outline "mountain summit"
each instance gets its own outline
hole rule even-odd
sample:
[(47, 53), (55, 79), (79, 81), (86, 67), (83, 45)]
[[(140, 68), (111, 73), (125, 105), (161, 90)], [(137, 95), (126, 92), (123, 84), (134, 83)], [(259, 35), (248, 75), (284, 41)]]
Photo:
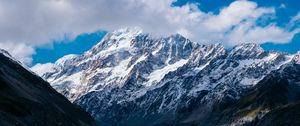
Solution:
[(58, 60), (61, 63), (56, 63), (50, 71), (42, 75), (44, 79), (48, 80), (55, 89), (67, 97), (68, 99), (86, 109), (95, 118), (101, 122), (116, 125), (127, 125), (194, 124), (208, 119), (209, 115), (219, 112), (239, 99), (243, 96), (261, 80), (273, 71), (278, 69), (282, 66), (296, 61), (298, 55), (294, 55), (273, 51), (266, 51), (256, 44), (243, 44), (235, 46), (231, 51), (226, 50), (222, 45), (218, 44), (201, 45), (191, 41), (178, 34), (163, 38), (153, 38), (148, 34), (144, 34), (138, 29), (122, 29), (107, 34), (102, 41), (101, 41), (90, 50), (79, 56), (68, 56)]

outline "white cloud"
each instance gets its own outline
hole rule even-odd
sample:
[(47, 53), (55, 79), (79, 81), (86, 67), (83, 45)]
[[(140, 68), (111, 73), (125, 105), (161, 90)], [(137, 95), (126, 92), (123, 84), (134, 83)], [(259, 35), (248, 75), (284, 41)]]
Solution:
[[(257, 21), (263, 19), (267, 19), (275, 15), (275, 9), (271, 7), (258, 7), (255, 2), (245, 1), (237, 1), (233, 2), (227, 7), (222, 8), (219, 13), (215, 14), (210, 12), (206, 13), (200, 10), (196, 4), (188, 4), (181, 7), (170, 6), (174, 0), (90, 0), (86, 1), (78, 0), (29, 0), (25, 1), (19, 0), (14, 1), (8, 0), (0, 0), (0, 7), (0, 23), (0, 48), (10, 48), (10, 52), (23, 52), (27, 51), (25, 57), (27, 63), (30, 62), (30, 57), (34, 52), (33, 48), (37, 46), (42, 46), (50, 43), (54, 40), (60, 40), (66, 37), (73, 38), (79, 34), (93, 32), (102, 29), (110, 31), (123, 27), (139, 26), (146, 32), (157, 35), (167, 35), (176, 33), (180, 33), (194, 41), (202, 43), (210, 43), (221, 42), (227, 46), (231, 46), (243, 42), (249, 42), (262, 43), (271, 41), (281, 43), (289, 42), (297, 31), (277, 26), (275, 22), (269, 22), (263, 26), (257, 26)], [(21, 50), (14, 49), (5, 43), (12, 42), (18, 45), (23, 45), (25, 49)]]
[[(294, 34), (298, 32), (298, 30), (291, 32), (284, 31), (284, 30), (274, 25), (269, 25), (265, 27), (256, 27), (249, 29), (249, 26), (242, 24), (240, 26), (233, 30), (231, 35), (228, 36), (229, 40), (234, 43), (231, 44), (235, 44), (239, 42), (252, 42), (257, 43), (272, 42), (283, 43), (288, 42), (293, 38)], [(242, 40), (248, 40), (246, 41), (240, 41)]]
[(254, 23), (257, 19), (265, 14), (269, 14), (274, 13), (274, 9), (272, 8), (257, 8), (257, 6), (255, 3), (251, 2), (241, 1), (236, 1), (238, 2), (234, 2), (231, 4), (226, 8), (222, 9), (218, 15), (213, 15), (207, 20), (205, 20), (205, 26), (208, 27), (209, 30), (218, 31), (223, 31), (221, 32), (227, 31), (232, 27), (238, 25), (240, 25), (243, 20), (247, 21), (251, 21), (251, 23)]
[(298, 12), (297, 15), (292, 18), (291, 23), (295, 24), (295, 23), (300, 21), (300, 12)]

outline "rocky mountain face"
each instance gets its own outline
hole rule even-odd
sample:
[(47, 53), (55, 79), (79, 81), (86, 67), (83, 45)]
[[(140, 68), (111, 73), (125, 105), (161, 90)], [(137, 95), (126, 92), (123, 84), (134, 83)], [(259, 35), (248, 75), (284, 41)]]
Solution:
[(209, 124), (214, 125), (231, 125), (262, 126), (285, 125), (299, 125), (300, 123), (298, 119), (299, 118), (300, 88), (300, 65), (295, 63), (291, 63), (284, 65), (279, 69), (274, 71), (267, 75), (264, 79), (260, 81), (252, 88), (239, 99), (237, 99), (234, 103), (220, 111), (215, 111), (214, 115), (208, 117), (210, 121)]
[[(212, 116), (223, 112), (223, 110), (231, 106), (244, 96), (262, 80), (273, 71), (278, 69), (284, 65), (294, 63), (299, 63), (299, 54), (292, 55), (285, 53), (273, 51), (265, 51), (259, 45), (253, 44), (244, 44), (238, 45), (229, 51), (219, 44), (200, 45), (185, 38), (178, 34), (163, 38), (158, 38), (152, 37), (148, 34), (143, 34), (140, 29), (134, 28), (128, 28), (115, 31), (106, 35), (105, 38), (96, 45), (90, 50), (81, 55), (68, 55), (58, 60), (48, 72), (42, 75), (56, 90), (66, 96), (68, 99), (86, 109), (94, 118), (103, 123), (108, 123), (114, 125), (167, 125), (180, 124), (185, 125), (189, 124), (208, 125), (214, 125), (211, 120), (222, 123), (221, 119), (216, 121)], [(251, 118), (245, 121), (240, 121), (242, 125), (255, 119)]]
[[(300, 64), (290, 64), (284, 66), (278, 70), (273, 72), (269, 75), (257, 85), (256, 90), (252, 90), (246, 98), (249, 98), (248, 100), (253, 101), (248, 105), (252, 110), (259, 110), (259, 112), (270, 112), (268, 113), (260, 113), (256, 114), (256, 120), (255, 120), (249, 124), (253, 125), (257, 125), (261, 126), (270, 125), (300, 125), (300, 120), (299, 122), (300, 114)], [(263, 117), (262, 114), (267, 114)], [(251, 100), (249, 97), (249, 96), (253, 98)]]
[(45, 81), (43, 79), (24, 68), (19, 62), (15, 60), (4, 50), (0, 50), (0, 125), (3, 126), (96, 126), (95, 122), (89, 114), (77, 106), (68, 101), (65, 97), (57, 92)]

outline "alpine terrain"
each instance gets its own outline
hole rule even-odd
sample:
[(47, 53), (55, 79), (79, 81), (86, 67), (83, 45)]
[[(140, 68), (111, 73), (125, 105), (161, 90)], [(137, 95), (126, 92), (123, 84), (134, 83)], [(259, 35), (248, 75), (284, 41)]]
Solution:
[(76, 105), (75, 105), (68, 101), (65, 97), (54, 90), (48, 83), (38, 76), (34, 74), (21, 65), (18, 61), (14, 60), (6, 51), (0, 49), (0, 125), (3, 126), (96, 126), (97, 124), (89, 114)]
[[(152, 37), (148, 34), (143, 34), (139, 28), (125, 28), (109, 33), (95, 46), (81, 55), (68, 55), (56, 61), (52, 68), (41, 76), (50, 83), (59, 92), (91, 114), (95, 119), (105, 125), (203, 125), (271, 125), (277, 121), (282, 121), (282, 124), (288, 124), (287, 121), (292, 120), (291, 115), (298, 115), (292, 118), (299, 117), (299, 99), (300, 52), (293, 55), (276, 51), (265, 51), (259, 45), (250, 43), (237, 45), (229, 51), (219, 44), (211, 44), (203, 45), (189, 40), (178, 34), (163, 38)], [(286, 120), (277, 120), (283, 115)], [(290, 113), (281, 114), (286, 111)]]

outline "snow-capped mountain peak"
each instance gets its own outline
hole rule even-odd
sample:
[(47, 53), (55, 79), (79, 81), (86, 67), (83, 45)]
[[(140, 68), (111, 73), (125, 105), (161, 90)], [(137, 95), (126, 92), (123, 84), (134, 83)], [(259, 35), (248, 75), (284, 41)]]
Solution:
[(128, 27), (124, 28), (121, 29), (117, 30), (116, 30), (111, 33), (112, 35), (113, 36), (117, 38), (124, 37), (129, 37), (136, 36), (142, 33), (144, 31), (139, 27)]
[(265, 51), (264, 50), (264, 49), (257, 44), (251, 43), (244, 43), (246, 44), (242, 44), (235, 46), (229, 54), (230, 57), (235, 57), (239, 59), (247, 59), (256, 58)]
[(77, 57), (79, 56), (75, 54), (68, 54), (70, 55), (66, 55), (59, 59), (55, 62), (55, 65), (63, 67), (63, 66), (68, 65), (71, 61)]
[(131, 28), (125, 28), (117, 30), (107, 34), (101, 41), (90, 50), (85, 53), (87, 55), (94, 55), (99, 52), (103, 54), (98, 54), (101, 55), (108, 54), (116, 52), (122, 50), (131, 50), (133, 43), (132, 43), (134, 39), (138, 36), (142, 34), (142, 30), (138, 27), (135, 27)]

